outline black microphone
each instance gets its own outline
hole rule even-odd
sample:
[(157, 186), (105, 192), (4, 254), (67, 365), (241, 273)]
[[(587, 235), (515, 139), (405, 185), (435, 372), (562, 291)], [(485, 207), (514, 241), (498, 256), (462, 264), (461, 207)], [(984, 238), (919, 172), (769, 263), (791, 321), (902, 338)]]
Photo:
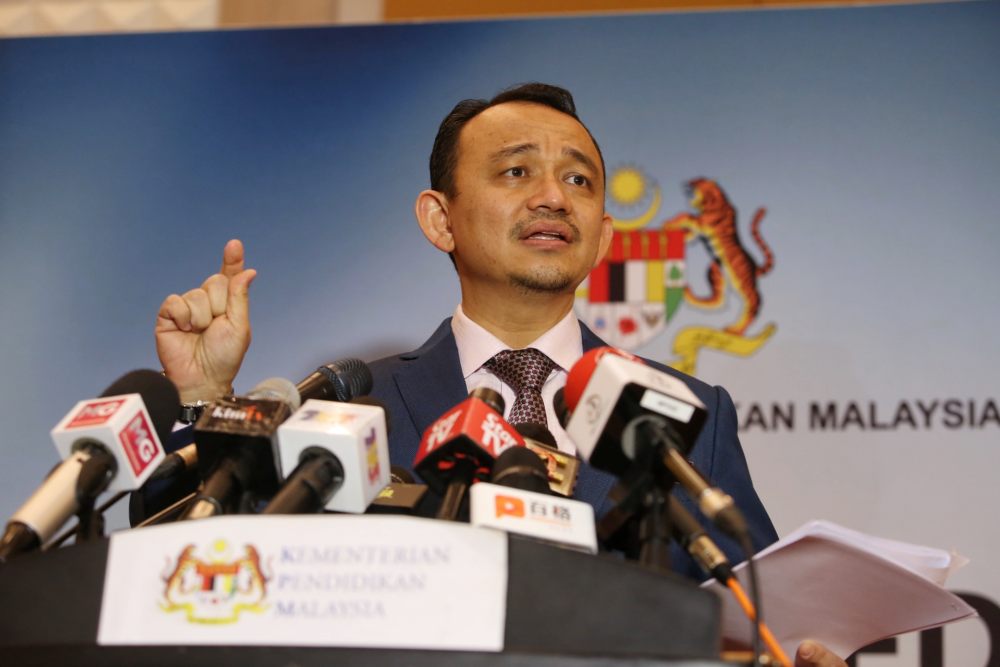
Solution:
[(747, 535), (746, 522), (730, 496), (710, 485), (685, 457), (703, 426), (707, 414), (704, 406), (683, 381), (646, 365), (635, 356), (613, 348), (599, 348), (586, 353), (569, 372), (565, 388), (558, 391), (553, 403), (556, 413), (583, 458), (595, 466), (620, 477), (629, 474), (637, 460), (652, 456), (688, 493), (706, 516), (724, 531), (742, 541)]
[(223, 397), (208, 406), (194, 426), (194, 438), (197, 445), (199, 473), (204, 482), (201, 490), (183, 516), (182, 520), (203, 518), (232, 511), (245, 492), (252, 491), (262, 496), (269, 496), (277, 490), (278, 476), (272, 453), (273, 446), (278, 427), (299, 407), (300, 397), (296, 388), (290, 381), (280, 378), (271, 378), (260, 383), (245, 397)]
[(494, 463), (491, 478), (491, 483), (541, 494), (552, 494), (549, 484), (548, 471), (544, 462), (535, 452), (525, 447), (512, 447), (501, 453)]
[(197, 468), (198, 458), (197, 445), (193, 442), (166, 455), (165, 459), (156, 468), (147, 481), (155, 481), (169, 478), (181, 475), (189, 471)]
[[(534, 451), (526, 447), (509, 447), (500, 454), (493, 464), (490, 481), (475, 484), (469, 491), (470, 503), (470, 522), (474, 525), (495, 528), (535, 538), (560, 546), (596, 553), (597, 549), (593, 508), (589, 504), (563, 497), (552, 490), (545, 461)], [(517, 431), (523, 432), (520, 423)], [(528, 433), (536, 429), (527, 428)]]
[(117, 380), (97, 399), (79, 402), (52, 431), (52, 437), (63, 460), (24, 504), (12, 516), (0, 541), (0, 563), (17, 554), (36, 549), (49, 540), (70, 516), (92, 505), (97, 496), (106, 489), (117, 492), (138, 489), (153, 472), (164, 457), (162, 442), (168, 435), (180, 407), (178, 392), (172, 383), (161, 374), (149, 369), (129, 372)]
[[(353, 358), (345, 358), (325, 364), (295, 385), (301, 403), (311, 399), (346, 402), (352, 400), (357, 400), (371, 391), (373, 382), (370, 370), (363, 361)], [(168, 454), (147, 481), (156, 481), (180, 476), (198, 467), (198, 446), (193, 442)], [(285, 386), (282, 382), (283, 389), (277, 394), (265, 387), (258, 386), (255, 390), (257, 398), (274, 398), (278, 400), (285, 400)]]
[(262, 513), (267, 514), (313, 513), (323, 510), (357, 513), (364, 512), (372, 501), (389, 482), (386, 408), (376, 399), (365, 395), (346, 403), (316, 400), (307, 401), (278, 431), (276, 456), (279, 469), (293, 469)]
[(703, 570), (724, 585), (733, 577), (733, 573), (730, 562), (724, 553), (707, 534), (699, 522), (687, 511), (676, 497), (669, 495), (667, 509), (671, 531), (674, 538), (680, 546), (686, 550)]
[(345, 402), (371, 393), (373, 381), (370, 369), (362, 360), (354, 358), (345, 358), (323, 365), (296, 385), (302, 402), (311, 399)]

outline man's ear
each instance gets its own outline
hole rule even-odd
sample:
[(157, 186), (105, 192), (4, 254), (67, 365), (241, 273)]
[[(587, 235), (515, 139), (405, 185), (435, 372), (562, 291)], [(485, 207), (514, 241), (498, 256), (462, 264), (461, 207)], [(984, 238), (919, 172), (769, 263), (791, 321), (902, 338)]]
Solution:
[(455, 246), (449, 218), (447, 197), (441, 192), (433, 190), (425, 190), (419, 193), (415, 203), (415, 214), (422, 231), (427, 239), (436, 247), (443, 252), (449, 253), (453, 251)]
[(596, 267), (604, 258), (609, 248), (614, 231), (613, 224), (613, 219), (610, 214), (605, 213), (602, 219), (601, 235), (597, 254), (592, 268)]

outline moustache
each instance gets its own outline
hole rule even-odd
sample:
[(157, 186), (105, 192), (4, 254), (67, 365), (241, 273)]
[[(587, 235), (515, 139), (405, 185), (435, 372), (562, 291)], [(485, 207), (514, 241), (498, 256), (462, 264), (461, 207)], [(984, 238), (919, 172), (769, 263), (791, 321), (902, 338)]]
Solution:
[(579, 241), (582, 235), (579, 228), (572, 222), (567, 214), (559, 212), (539, 212), (526, 219), (518, 221), (511, 230), (510, 234), (510, 238), (516, 241), (523, 237), (528, 228), (540, 221), (555, 221), (563, 224), (567, 228), (566, 233), (568, 240), (574, 242)]

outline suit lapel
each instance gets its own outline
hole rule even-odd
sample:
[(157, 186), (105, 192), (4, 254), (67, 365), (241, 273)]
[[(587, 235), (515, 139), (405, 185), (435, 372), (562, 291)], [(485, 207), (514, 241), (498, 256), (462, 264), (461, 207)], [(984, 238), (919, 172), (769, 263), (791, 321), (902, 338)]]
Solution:
[(413, 450), (405, 453), (406, 460), (412, 461), (416, 454), (423, 432), (437, 419), (464, 399), (468, 394), (462, 373), (455, 340), (448, 317), (422, 347), (413, 352), (402, 355), (402, 359), (409, 361), (394, 372), (395, 382), (417, 433), (417, 442), (413, 443)]
[[(466, 398), (467, 390), (461, 367), (450, 318), (445, 320), (423, 346), (414, 352), (401, 355), (402, 360), (407, 362), (394, 372), (395, 382), (417, 433), (416, 441), (412, 443), (412, 451), (402, 452), (405, 461), (412, 461), (416, 455), (420, 438), (425, 430), (443, 414)], [(615, 481), (614, 477), (585, 464), (581, 467), (574, 494), (575, 498), (593, 505), (600, 510), (610, 489)], [(582, 343), (584, 352), (606, 344), (581, 322)]]

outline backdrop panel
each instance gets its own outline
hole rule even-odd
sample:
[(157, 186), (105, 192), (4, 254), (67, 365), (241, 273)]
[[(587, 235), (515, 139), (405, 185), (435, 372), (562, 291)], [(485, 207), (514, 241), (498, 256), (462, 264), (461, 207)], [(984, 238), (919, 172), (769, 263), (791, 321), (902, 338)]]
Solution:
[[(568, 86), (604, 152), (609, 168), (609, 208), (619, 221), (618, 271), (640, 285), (604, 297), (599, 275), (580, 292), (579, 313), (608, 335), (645, 355), (683, 365), (735, 395), (753, 475), (781, 533), (814, 516), (895, 538), (959, 549), (974, 560), (952, 584), (997, 604), (1000, 578), (989, 568), (1000, 542), (994, 518), (1000, 495), (994, 479), (1000, 420), (995, 379), (1000, 373), (993, 334), (1000, 329), (998, 230), (1000, 154), (1000, 4), (976, 3), (784, 11), (690, 13), (572, 19), (0, 41), (0, 414), (3, 424), (0, 513), (8, 517), (56, 460), (47, 432), (76, 400), (96, 395), (126, 369), (158, 366), (151, 334), (162, 297), (194, 287), (217, 267), (225, 240), (242, 237), (259, 276), (252, 289), (254, 342), (236, 388), (276, 375), (297, 379), (320, 363), (342, 356), (375, 357), (416, 346), (453, 308), (459, 293), (450, 263), (423, 239), (411, 215), (412, 199), (427, 184), (426, 163), (437, 124), (458, 98), (487, 96), (514, 81), (541, 80)], [(983, 622), (971, 621), (945, 631), (945, 665), (985, 665), (991, 648)], [(914, 638), (905, 638), (890, 657), (861, 656), (859, 664), (935, 665)], [(725, 299), (717, 308), (705, 308), (711, 263), (718, 260)], [(740, 244), (709, 250), (718, 221), (737, 226)], [(675, 229), (669, 258), (644, 255), (641, 244)]]

